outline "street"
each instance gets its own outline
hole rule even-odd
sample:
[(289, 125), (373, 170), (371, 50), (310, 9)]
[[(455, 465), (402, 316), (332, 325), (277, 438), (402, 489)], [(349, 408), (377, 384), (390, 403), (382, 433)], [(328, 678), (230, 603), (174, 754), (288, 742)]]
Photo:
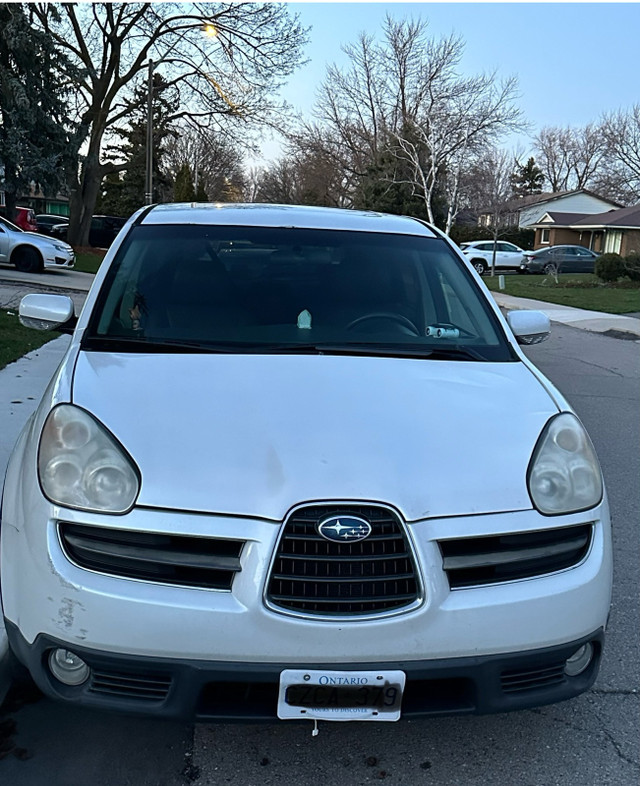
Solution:
[(613, 603), (602, 669), (594, 690), (570, 702), (518, 713), (479, 717), (450, 717), (386, 724), (321, 724), (319, 736), (311, 737), (312, 724), (244, 725), (188, 725), (89, 712), (41, 699), (8, 708), (0, 725), (5, 737), (0, 749), (15, 747), (0, 762), (0, 782), (17, 786), (109, 786), (129, 784), (148, 786), (295, 784), (366, 784), (376, 782), (462, 786), (520, 784), (524, 786), (636, 784), (640, 775), (638, 730), (640, 726), (639, 686), (640, 616), (638, 612), (640, 558), (638, 478), (640, 474), (640, 356), (638, 344), (555, 324), (549, 341), (527, 349), (527, 353), (566, 395), (589, 430), (604, 469), (614, 524), (615, 574)]

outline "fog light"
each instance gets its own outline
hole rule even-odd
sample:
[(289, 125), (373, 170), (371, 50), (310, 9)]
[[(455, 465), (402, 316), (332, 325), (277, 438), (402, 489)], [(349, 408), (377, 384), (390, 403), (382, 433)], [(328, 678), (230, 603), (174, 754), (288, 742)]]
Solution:
[(88, 665), (79, 657), (72, 652), (64, 649), (56, 649), (49, 654), (49, 667), (53, 675), (62, 683), (68, 685), (80, 685), (88, 679), (90, 672)]
[(564, 670), (567, 675), (572, 677), (580, 674), (589, 666), (594, 654), (594, 649), (592, 643), (588, 643), (583, 645), (571, 656), (567, 660), (565, 664)]

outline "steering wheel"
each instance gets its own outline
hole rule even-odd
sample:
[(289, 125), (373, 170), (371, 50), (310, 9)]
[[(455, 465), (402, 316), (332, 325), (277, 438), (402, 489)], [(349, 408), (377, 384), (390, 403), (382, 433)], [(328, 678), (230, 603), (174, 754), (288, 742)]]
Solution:
[(377, 319), (385, 319), (393, 321), (402, 326), (409, 329), (414, 336), (419, 336), (420, 332), (411, 320), (401, 314), (390, 312), (378, 312), (365, 315), (354, 320), (347, 325), (345, 329), (350, 330), (367, 321)]

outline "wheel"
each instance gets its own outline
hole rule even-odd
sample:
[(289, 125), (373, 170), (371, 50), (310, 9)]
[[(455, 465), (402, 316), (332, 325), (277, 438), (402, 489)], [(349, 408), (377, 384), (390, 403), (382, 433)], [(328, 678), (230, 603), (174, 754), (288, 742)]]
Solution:
[(367, 321), (377, 319), (384, 319), (391, 320), (409, 329), (415, 337), (420, 335), (420, 333), (416, 326), (406, 317), (400, 314), (389, 312), (380, 312), (365, 315), (354, 320), (347, 325), (345, 329), (350, 330), (362, 324)]
[(35, 248), (27, 246), (23, 246), (15, 250), (12, 256), (12, 261), (14, 262), (16, 269), (22, 272), (33, 273), (43, 272), (43, 260), (41, 255)]
[(543, 274), (547, 275), (552, 274), (556, 274), (559, 272), (558, 265), (552, 262), (547, 262), (549, 263), (545, 263), (542, 269)]
[(472, 264), (478, 273), (481, 276), (486, 272), (487, 268), (486, 262), (481, 259), (473, 259)]

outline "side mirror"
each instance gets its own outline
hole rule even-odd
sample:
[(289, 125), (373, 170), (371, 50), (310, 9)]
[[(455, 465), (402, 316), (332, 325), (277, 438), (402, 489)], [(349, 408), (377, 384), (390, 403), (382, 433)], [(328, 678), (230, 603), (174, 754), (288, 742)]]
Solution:
[(548, 338), (551, 330), (550, 321), (547, 315), (540, 311), (529, 310), (509, 311), (506, 316), (507, 321), (519, 344), (526, 345), (540, 343)]
[(26, 327), (44, 331), (57, 330), (64, 333), (72, 333), (77, 322), (74, 312), (74, 304), (70, 297), (61, 295), (39, 294), (31, 294), (23, 297), (19, 307), (19, 322)]

